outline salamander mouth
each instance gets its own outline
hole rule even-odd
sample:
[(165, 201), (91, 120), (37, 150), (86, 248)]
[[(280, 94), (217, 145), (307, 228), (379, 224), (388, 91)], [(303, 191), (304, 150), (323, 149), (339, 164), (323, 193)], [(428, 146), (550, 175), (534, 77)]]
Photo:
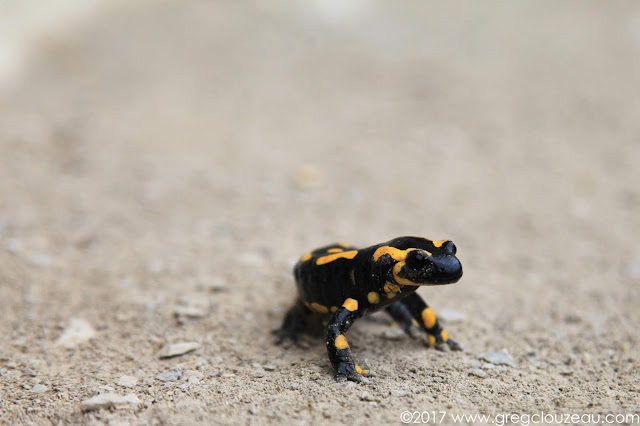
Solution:
[(421, 285), (442, 285), (451, 284), (456, 282), (459, 281), (463, 274), (462, 268), (460, 268), (459, 273), (455, 274), (449, 275), (443, 278), (438, 278), (433, 280), (432, 282), (423, 284)]

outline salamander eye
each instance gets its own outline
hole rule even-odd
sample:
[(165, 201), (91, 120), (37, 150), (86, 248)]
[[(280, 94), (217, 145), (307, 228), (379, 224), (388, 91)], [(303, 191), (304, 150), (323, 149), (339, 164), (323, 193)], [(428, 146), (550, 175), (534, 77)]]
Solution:
[(409, 252), (405, 261), (405, 263), (409, 268), (414, 269), (420, 269), (424, 267), (429, 261), (428, 256), (424, 251), (418, 250), (414, 250)]

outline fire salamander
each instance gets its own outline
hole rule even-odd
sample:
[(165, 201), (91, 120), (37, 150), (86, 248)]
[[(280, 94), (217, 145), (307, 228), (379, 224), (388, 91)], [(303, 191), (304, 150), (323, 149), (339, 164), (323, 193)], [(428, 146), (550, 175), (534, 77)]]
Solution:
[(304, 254), (293, 269), (299, 296), (295, 304), (287, 313), (280, 329), (276, 330), (278, 344), (287, 341), (298, 342), (309, 325), (313, 314), (324, 314), (329, 317), (325, 330), (327, 351), (338, 381), (363, 381), (367, 371), (354, 362), (345, 334), (356, 319), (376, 311), (383, 309), (409, 334), (418, 327), (427, 337), (428, 344), (442, 350), (462, 350), (461, 346), (449, 337), (439, 323), (434, 312), (416, 292), (419, 286), (455, 283), (462, 277), (462, 265), (456, 256), (456, 246), (449, 240), (434, 241), (417, 237), (400, 237), (384, 243), (361, 249), (357, 249), (346, 243), (332, 244)]

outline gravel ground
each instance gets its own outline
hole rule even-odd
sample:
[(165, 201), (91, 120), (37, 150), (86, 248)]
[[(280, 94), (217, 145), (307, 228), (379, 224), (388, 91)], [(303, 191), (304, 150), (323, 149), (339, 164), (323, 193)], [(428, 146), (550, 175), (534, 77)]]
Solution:
[[(481, 3), (456, 6), (440, 3), (247, 2), (166, 1), (115, 7), (87, 19), (62, 37), (41, 37), (30, 60), (0, 95), (0, 419), (5, 424), (400, 424), (402, 411), (447, 412), (441, 423), (453, 424), (450, 414), (640, 414), (639, 288), (640, 280), (640, 85), (640, 8), (630, 3)], [(352, 349), (376, 374), (368, 385), (335, 383), (322, 340), (311, 340), (308, 348), (274, 346), (271, 333), (296, 295), (291, 270), (297, 258), (311, 248), (340, 240), (366, 247), (403, 234), (454, 239), (466, 274), (458, 284), (419, 291), (442, 317), (450, 335), (465, 346), (464, 352), (442, 353), (394, 332), (384, 314), (359, 321), (348, 334)]]

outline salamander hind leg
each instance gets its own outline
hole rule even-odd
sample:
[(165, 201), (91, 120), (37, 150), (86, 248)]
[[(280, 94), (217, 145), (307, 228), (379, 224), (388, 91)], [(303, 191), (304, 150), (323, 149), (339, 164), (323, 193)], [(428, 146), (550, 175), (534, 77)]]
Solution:
[[(434, 311), (430, 308), (418, 294), (414, 293), (393, 304), (402, 304), (411, 315), (413, 319), (427, 335), (427, 341), (430, 346), (434, 346), (437, 350), (446, 351), (452, 350), (457, 351), (462, 351), (463, 349), (459, 343), (450, 338), (439, 322)], [(401, 308), (396, 308), (396, 311), (405, 311)]]
[(312, 314), (312, 312), (298, 299), (294, 305), (288, 311), (280, 328), (273, 331), (276, 336), (276, 344), (278, 345), (290, 342), (296, 344), (300, 342), (309, 324)]
[(368, 373), (354, 362), (345, 334), (358, 316), (358, 302), (354, 299), (349, 298), (345, 300), (342, 306), (335, 311), (330, 318), (326, 328), (326, 341), (329, 358), (336, 373), (336, 380), (340, 382), (348, 380), (367, 383), (369, 381), (362, 376)]

